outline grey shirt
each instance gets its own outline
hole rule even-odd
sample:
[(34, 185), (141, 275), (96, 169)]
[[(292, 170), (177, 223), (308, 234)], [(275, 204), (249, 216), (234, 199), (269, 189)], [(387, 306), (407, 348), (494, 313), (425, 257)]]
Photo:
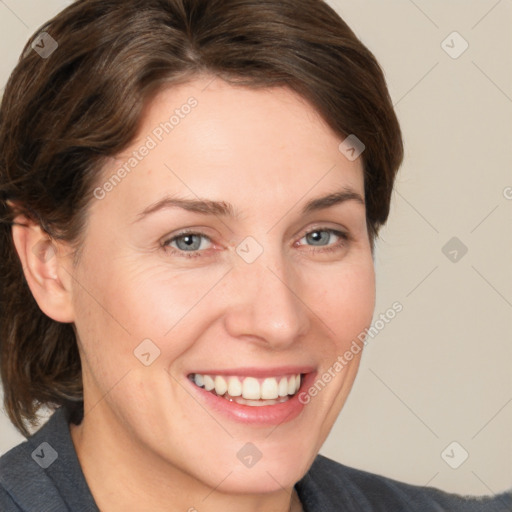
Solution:
[[(71, 438), (69, 429), (70, 415), (65, 409), (61, 408), (56, 411), (45, 425), (25, 442), (14, 448), (0, 458), (0, 512), (99, 512), (82, 471)], [(428, 512), (453, 511), (468, 512), (512, 512), (512, 491), (492, 497), (464, 497), (447, 493), (434, 488), (409, 485), (378, 475), (345, 466), (318, 454), (308, 473), (295, 486), (305, 512), (403, 512), (407, 511)]]

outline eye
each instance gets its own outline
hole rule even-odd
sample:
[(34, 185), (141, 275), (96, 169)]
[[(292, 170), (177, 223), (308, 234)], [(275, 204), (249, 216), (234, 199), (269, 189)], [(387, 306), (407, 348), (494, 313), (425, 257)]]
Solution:
[[(184, 231), (163, 242), (162, 246), (172, 254), (188, 258), (199, 257), (203, 256), (202, 253), (208, 249), (202, 242), (205, 240), (211, 242), (210, 238), (203, 233), (191, 231)], [(317, 228), (305, 233), (298, 243), (305, 239), (308, 243), (312, 243), (314, 247), (326, 247), (322, 249), (310, 249), (309, 252), (318, 253), (322, 253), (339, 250), (345, 246), (349, 239), (348, 234), (342, 231), (329, 228)], [(338, 238), (338, 242), (329, 244), (333, 236)]]
[(163, 247), (171, 250), (171, 253), (186, 257), (196, 257), (202, 255), (197, 251), (206, 249), (202, 243), (203, 240), (211, 241), (209, 237), (202, 233), (189, 231), (187, 232), (183, 232), (167, 240), (163, 243)]
[[(313, 243), (315, 247), (326, 247), (325, 249), (317, 250), (315, 249), (311, 252), (328, 252), (337, 250), (346, 245), (349, 238), (346, 232), (329, 228), (317, 228), (306, 233), (299, 241), (305, 240), (309, 243)], [(329, 242), (332, 238), (333, 235), (339, 239), (337, 243), (329, 245)]]

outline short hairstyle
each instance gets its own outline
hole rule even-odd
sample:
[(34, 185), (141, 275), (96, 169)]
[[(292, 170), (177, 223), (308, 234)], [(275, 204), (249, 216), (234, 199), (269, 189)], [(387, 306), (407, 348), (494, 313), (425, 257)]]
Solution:
[[(108, 158), (117, 155), (135, 139), (146, 106), (163, 89), (204, 76), (219, 77), (229, 83), (254, 88), (288, 87), (310, 103), (341, 140), (353, 134), (366, 146), (362, 154), (367, 224), (371, 245), (388, 216), (395, 175), (403, 159), (403, 146), (400, 128), (381, 68), (373, 55), (334, 10), (321, 0), (78, 0), (45, 24), (30, 38), (6, 86), (0, 108), (0, 367), (4, 391), (4, 404), (11, 421), (26, 437), (30, 434), (28, 426), (36, 427), (38, 408), (63, 406), (78, 411), (83, 405), (82, 375), (74, 325), (56, 322), (41, 312), (29, 289), (11, 235), (15, 215), (21, 213), (38, 223), (51, 238), (68, 242), (78, 256), (90, 204)], [(33, 47), (45, 32), (59, 45), (51, 55), (42, 56)]]

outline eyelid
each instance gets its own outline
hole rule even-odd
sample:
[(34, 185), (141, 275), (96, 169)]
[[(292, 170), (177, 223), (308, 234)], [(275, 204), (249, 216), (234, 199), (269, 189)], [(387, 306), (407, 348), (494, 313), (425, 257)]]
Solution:
[(299, 240), (308, 234), (317, 231), (328, 231), (332, 232), (339, 233), (345, 236), (349, 239), (350, 237), (350, 231), (344, 227), (339, 225), (333, 226), (323, 223), (316, 223), (309, 227), (304, 229), (301, 233), (303, 233), (299, 236)]
[[(195, 235), (200, 236), (209, 240), (212, 244), (214, 243), (211, 237), (202, 230), (204, 228), (193, 229), (195, 228), (186, 228), (174, 234), (168, 235), (162, 239), (161, 244), (164, 248), (169, 244), (179, 238), (183, 237), (187, 235)], [(186, 251), (177, 250), (178, 252), (182, 253)], [(198, 250), (194, 252), (199, 252)]]

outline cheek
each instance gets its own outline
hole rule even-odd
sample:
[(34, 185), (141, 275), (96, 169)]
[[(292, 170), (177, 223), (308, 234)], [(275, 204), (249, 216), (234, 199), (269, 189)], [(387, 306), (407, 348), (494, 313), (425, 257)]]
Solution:
[(96, 269), (80, 277), (81, 287), (86, 293), (79, 293), (76, 308), (80, 315), (89, 310), (89, 321), (94, 320), (104, 329), (118, 331), (135, 339), (154, 336), (161, 337), (189, 312), (209, 287), (211, 288), (216, 279), (214, 273), (189, 272), (185, 270), (177, 271), (158, 261), (149, 262), (144, 258), (139, 256), (137, 261), (133, 258), (120, 256), (108, 261), (96, 262), (92, 259), (84, 263), (84, 268)]
[[(88, 268), (98, 268), (97, 272), (81, 277), (84, 282), (84, 287), (92, 293), (80, 292), (76, 306), (79, 313), (77, 328), (83, 344), (83, 352), (89, 362), (90, 371), (95, 374), (99, 388), (108, 389), (127, 372), (131, 371), (129, 380), (134, 383), (144, 380), (149, 374), (158, 379), (166, 375), (161, 369), (167, 369), (186, 352), (193, 347), (196, 341), (206, 331), (211, 320), (218, 315), (218, 303), (215, 286), (226, 272), (226, 268), (213, 268), (198, 270), (170, 269), (169, 265), (157, 261), (147, 262), (118, 257), (110, 263), (94, 266), (92, 261), (87, 262)], [(143, 353), (151, 352), (151, 357), (159, 354), (150, 368), (141, 365), (136, 357), (140, 347), (145, 347)], [(145, 387), (141, 386), (137, 393), (143, 396)], [(143, 376), (137, 373), (142, 370)]]
[(308, 292), (305, 295), (310, 297), (312, 308), (322, 319), (326, 326), (328, 338), (335, 340), (336, 345), (344, 346), (353, 339), (371, 323), (375, 304), (375, 276), (372, 258), (365, 256), (357, 259), (354, 264), (340, 265), (338, 270), (332, 267), (317, 275), (315, 280), (318, 284), (318, 293)]
[[(112, 306), (124, 320), (126, 325), (134, 335), (140, 338), (173, 339), (173, 345), (180, 342), (172, 333), (181, 332), (191, 322), (197, 324), (207, 320), (208, 315), (215, 316), (215, 286), (226, 272), (225, 268), (215, 267), (200, 269), (173, 269), (164, 264), (157, 263), (152, 265), (129, 265), (125, 274), (129, 279), (119, 276), (119, 288), (123, 289), (122, 297)], [(205, 310), (205, 305), (210, 306)]]

